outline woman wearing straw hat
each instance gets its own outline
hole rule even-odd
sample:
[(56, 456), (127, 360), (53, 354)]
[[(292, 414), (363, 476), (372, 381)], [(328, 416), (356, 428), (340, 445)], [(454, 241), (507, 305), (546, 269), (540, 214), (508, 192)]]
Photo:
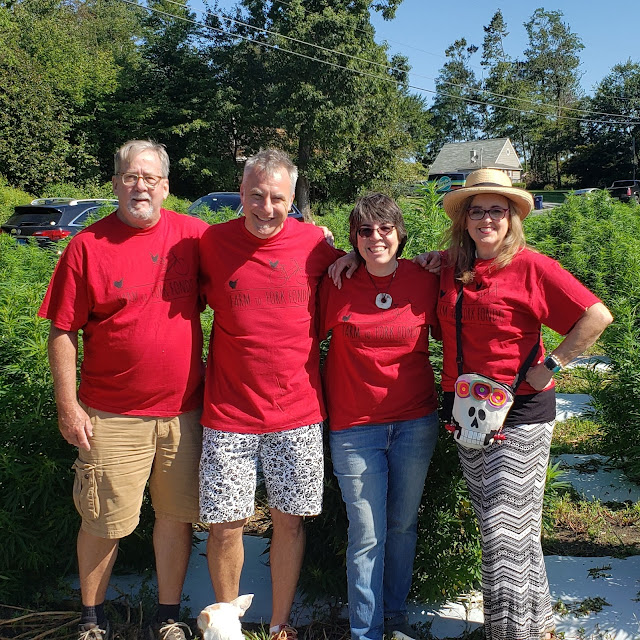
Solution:
[[(447, 193), (442, 204), (452, 223), (447, 236), (448, 249), (443, 253), (438, 314), (442, 330), (444, 356), (442, 382), (445, 420), (450, 418), (459, 373), (477, 372), (505, 385), (512, 385), (520, 370), (522, 377), (500, 435), (505, 439), (481, 448), (469, 448), (458, 443), (459, 458), (478, 520), (482, 539), (482, 584), (486, 638), (493, 640), (536, 640), (554, 635), (554, 620), (540, 539), (544, 488), (555, 415), (554, 374), (594, 343), (613, 318), (605, 306), (587, 289), (555, 261), (526, 247), (522, 223), (533, 207), (533, 198), (527, 191), (513, 187), (507, 174), (495, 169), (479, 169), (469, 175), (463, 188)], [(566, 337), (551, 353), (545, 354), (540, 332), (542, 323)], [(478, 411), (473, 419), (483, 421), (486, 413)], [(528, 366), (526, 360), (530, 352), (533, 364)]]

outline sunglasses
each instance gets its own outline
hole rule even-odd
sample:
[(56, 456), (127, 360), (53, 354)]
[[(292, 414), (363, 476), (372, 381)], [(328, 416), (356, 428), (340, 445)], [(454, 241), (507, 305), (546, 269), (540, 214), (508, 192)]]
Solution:
[(377, 230), (379, 234), (383, 237), (387, 236), (395, 229), (395, 225), (386, 224), (376, 227), (361, 227), (357, 230), (357, 234), (362, 238), (368, 238), (372, 236), (373, 232)]
[(487, 209), (480, 207), (472, 207), (467, 210), (468, 217), (472, 220), (482, 220), (488, 213), (492, 221), (498, 221), (503, 219), (509, 210), (508, 208), (494, 207)]

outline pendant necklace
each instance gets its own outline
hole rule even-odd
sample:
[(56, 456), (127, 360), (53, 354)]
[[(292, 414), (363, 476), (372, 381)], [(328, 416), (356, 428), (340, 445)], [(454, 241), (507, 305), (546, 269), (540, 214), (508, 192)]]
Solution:
[[(391, 296), (388, 292), (381, 292), (375, 282), (374, 279), (367, 269), (367, 273), (371, 282), (378, 293), (377, 294), (375, 299), (375, 303), (378, 308), (385, 310), (390, 308), (392, 304), (393, 300)], [(388, 285), (390, 289), (392, 283), (395, 277), (398, 268), (398, 264), (396, 261), (396, 266), (391, 279)]]

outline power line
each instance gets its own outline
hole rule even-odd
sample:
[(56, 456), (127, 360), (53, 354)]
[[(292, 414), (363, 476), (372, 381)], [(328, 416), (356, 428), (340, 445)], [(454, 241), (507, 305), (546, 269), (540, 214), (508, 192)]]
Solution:
[[(473, 98), (451, 94), (440, 90), (432, 90), (405, 82), (389, 77), (362, 70), (350, 68), (343, 65), (287, 49), (280, 46), (262, 42), (240, 34), (233, 34), (222, 29), (164, 11), (156, 8), (140, 5), (133, 0), (120, 0), (122, 2), (150, 12), (191, 23), (197, 26), (206, 28), (232, 38), (240, 39), (280, 52), (285, 53), (355, 74), (388, 82), (418, 91), (442, 95), (455, 99), (459, 99), (471, 104), (483, 105), (496, 109), (500, 109), (541, 116), (558, 120), (565, 120), (604, 125), (627, 126), (638, 126), (640, 122), (616, 120), (596, 120), (548, 113), (494, 104)], [(393, 70), (394, 68), (344, 53), (285, 36), (276, 32), (267, 32), (271, 34), (332, 53), (368, 63), (382, 66), (388, 70)], [(227, 17), (223, 15), (222, 19), (234, 21), (259, 31), (267, 31)], [(185, 5), (168, 0), (164, 1), (184, 7)], [(605, 114), (614, 117), (622, 117), (615, 114)], [(462, 85), (453, 85), (462, 88), (469, 88)], [(221, 17), (220, 15), (211, 13), (216, 17)], [(556, 108), (556, 105), (548, 105), (552, 108)], [(514, 96), (513, 100), (520, 100)], [(566, 106), (565, 110), (572, 110)]]
[[(411, 45), (390, 39), (384, 38), (385, 41), (403, 46), (428, 55), (442, 59), (446, 60), (446, 56), (428, 51)], [(275, 3), (291, 7), (295, 6), (292, 3), (281, 0), (271, 0)], [(320, 15), (310, 11), (303, 7), (301, 7), (305, 14), (310, 15)], [(356, 27), (355, 30), (364, 33), (369, 33), (364, 29)]]
[[(301, 40), (243, 22), (224, 13), (219, 14), (204, 10), (203, 14), (212, 16), (261, 32), (288, 40), (324, 51), (384, 68), (387, 71), (405, 73), (405, 70), (341, 52), (309, 42)], [(545, 108), (556, 109), (558, 105), (550, 105), (540, 101), (490, 91), (486, 89), (448, 81), (440, 81), (445, 85), (465, 90), (478, 92), (489, 96), (511, 100), (522, 103)], [(564, 106), (562, 110), (579, 113), (615, 118), (623, 118), (618, 114)], [(415, 77), (436, 81), (432, 76), (428, 76), (411, 71), (410, 73)], [(434, 91), (422, 88), (420, 90), (452, 97), (458, 97), (438, 90)], [(295, 6), (284, 0), (272, 0), (272, 2), (290, 7)], [(478, 104), (487, 104), (496, 108), (508, 108), (500, 105), (475, 101)], [(319, 16), (320, 14), (301, 8), (306, 15)], [(185, 6), (174, 0), (165, 1), (180, 6)], [(367, 34), (366, 30), (356, 27), (355, 31)], [(421, 49), (417, 50), (434, 55)], [(544, 113), (540, 115), (554, 115)]]

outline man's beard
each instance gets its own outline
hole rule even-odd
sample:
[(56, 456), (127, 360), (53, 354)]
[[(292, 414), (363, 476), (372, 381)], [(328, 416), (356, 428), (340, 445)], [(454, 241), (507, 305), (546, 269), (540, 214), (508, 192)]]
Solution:
[(153, 217), (154, 211), (153, 206), (150, 199), (146, 201), (147, 207), (140, 207), (140, 203), (145, 201), (130, 199), (127, 205), (127, 209), (129, 213), (133, 218), (143, 220), (147, 220)]

